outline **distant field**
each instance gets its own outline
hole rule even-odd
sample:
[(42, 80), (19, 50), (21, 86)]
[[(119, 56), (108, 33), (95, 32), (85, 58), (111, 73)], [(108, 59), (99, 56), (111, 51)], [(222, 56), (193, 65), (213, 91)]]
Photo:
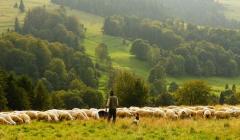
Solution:
[(131, 125), (132, 119), (122, 119), (117, 121), (116, 125), (109, 124), (103, 120), (95, 121), (97, 120), (83, 121), (76, 121), (56, 123), (34, 122), (30, 124), (15, 126), (0, 126), (0, 140), (11, 140), (15, 139), (22, 140), (30, 140), (34, 139), (49, 140), (57, 139), (62, 140), (240, 140), (240, 134), (239, 132), (240, 128), (240, 121), (236, 119), (226, 120), (180, 120), (174, 121), (162, 119), (142, 118), (139, 126)]
[[(123, 38), (114, 37), (106, 35), (103, 35), (102, 30), (103, 23), (104, 19), (101, 17), (76, 10), (74, 10), (67, 8), (67, 14), (77, 16), (79, 20), (87, 29), (86, 38), (83, 43), (86, 49), (86, 53), (91, 56), (92, 59), (95, 60), (95, 56), (94, 51), (96, 46), (100, 43), (106, 43), (109, 48), (109, 52), (113, 62), (114, 67), (119, 67), (127, 69), (133, 71), (138, 75), (146, 79), (150, 70), (150, 66), (146, 63), (136, 59), (131, 55), (129, 53), (131, 42), (127, 45), (122, 44)], [(15, 17), (19, 17), (20, 21), (23, 22), (24, 14), (20, 14), (18, 10), (13, 8), (13, 5), (20, 0), (0, 0), (0, 32), (6, 31), (7, 28), (12, 28), (14, 21)], [(225, 84), (227, 83), (230, 85), (235, 84), (240, 87), (240, 77), (230, 78), (226, 78), (212, 77), (208, 78), (190, 77), (185, 77), (175, 78), (169, 77), (168, 82), (175, 81), (180, 84), (186, 81), (195, 79), (199, 79), (207, 81), (213, 88), (217, 92), (223, 89)], [(37, 6), (41, 6), (45, 5), (49, 9), (54, 9), (58, 7), (57, 5), (51, 3), (50, 0), (24, 0), (26, 8), (30, 9)], [(229, 5), (229, 8), (234, 7), (240, 6), (237, 2), (239, 0), (222, 0), (225, 5)], [(108, 76), (104, 75), (100, 78), (100, 91), (105, 89), (104, 85), (106, 85), (107, 77)], [(232, 8), (236, 10), (232, 13), (240, 13), (240, 8)], [(240, 14), (235, 14), (238, 16)]]

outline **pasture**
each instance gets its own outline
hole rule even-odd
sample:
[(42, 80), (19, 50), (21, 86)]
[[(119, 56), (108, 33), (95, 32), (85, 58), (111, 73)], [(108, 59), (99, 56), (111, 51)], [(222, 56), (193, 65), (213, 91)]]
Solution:
[(39, 139), (48, 140), (56, 139), (65, 140), (131, 140), (195, 140), (240, 140), (240, 135), (239, 131), (240, 127), (240, 121), (235, 119), (227, 120), (179, 120), (175, 121), (160, 119), (142, 118), (139, 126), (131, 125), (132, 119), (119, 119), (115, 125), (109, 124), (104, 120), (78, 121), (68, 121), (57, 123), (35, 122), (28, 124), (16, 126), (0, 126), (0, 140), (10, 140), (14, 139), (23, 140)]

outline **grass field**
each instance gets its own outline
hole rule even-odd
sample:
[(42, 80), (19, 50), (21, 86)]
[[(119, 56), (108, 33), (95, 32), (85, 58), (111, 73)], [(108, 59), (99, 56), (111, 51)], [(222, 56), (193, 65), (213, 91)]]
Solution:
[(240, 127), (240, 121), (235, 119), (229, 120), (182, 120), (174, 121), (162, 119), (157, 119), (145, 118), (141, 120), (141, 121), (139, 126), (131, 125), (131, 119), (118, 120), (116, 125), (109, 124), (104, 120), (91, 120), (86, 122), (82, 121), (77, 121), (56, 123), (34, 122), (30, 124), (15, 126), (0, 126), (0, 140), (30, 140), (34, 139), (49, 140), (57, 139), (64, 140), (240, 140), (240, 135), (239, 131)]
[[(109, 48), (109, 52), (113, 62), (113, 67), (119, 67), (124, 68), (130, 70), (134, 72), (138, 75), (146, 79), (148, 75), (150, 68), (147, 63), (138, 60), (133, 57), (129, 52), (131, 42), (127, 45), (122, 44), (123, 38), (109, 36), (102, 33), (102, 28), (104, 19), (101, 17), (83, 12), (76, 10), (74, 10), (67, 8), (67, 14), (77, 16), (79, 20), (87, 28), (86, 37), (83, 43), (86, 49), (86, 53), (94, 60), (95, 56), (94, 52), (95, 48), (99, 43), (103, 43), (107, 44)], [(13, 6), (17, 1), (19, 4), (19, 0), (0, 0), (0, 33), (4, 31), (8, 28), (12, 28), (13, 26), (15, 17), (19, 17), (20, 21), (23, 22), (24, 14), (19, 13), (18, 9), (13, 8)], [(203, 80), (207, 82), (212, 86), (214, 90), (219, 90), (219, 91), (223, 89), (225, 84), (227, 83), (231, 85), (233, 84), (240, 85), (240, 77), (231, 78), (209, 77), (208, 78), (202, 77), (203, 78), (195, 77), (168, 77), (168, 82), (175, 81), (180, 84), (184, 82), (189, 80), (198, 79)], [(32, 9), (33, 7), (45, 5), (48, 9), (54, 9), (58, 7), (57, 5), (51, 3), (50, 0), (24, 0), (26, 9)], [(237, 0), (222, 0), (224, 5), (229, 7), (236, 16), (240, 15), (238, 11), (240, 8), (237, 8), (240, 4)], [(107, 77), (106, 75), (103, 75), (100, 80), (100, 89), (104, 91), (104, 85), (106, 85)]]

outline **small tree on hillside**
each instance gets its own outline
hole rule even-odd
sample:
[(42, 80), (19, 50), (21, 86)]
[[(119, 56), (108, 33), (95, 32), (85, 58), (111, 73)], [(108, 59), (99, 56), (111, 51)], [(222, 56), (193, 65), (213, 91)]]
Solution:
[(169, 93), (170, 92), (174, 92), (178, 90), (179, 86), (176, 82), (171, 82), (168, 88)]
[(232, 89), (232, 90), (235, 94), (237, 91), (236, 86), (237, 85), (233, 84)]
[(210, 101), (209, 101), (211, 93), (210, 94), (211, 89), (204, 81), (200, 81), (196, 80), (197, 81), (191, 81), (184, 83), (182, 88), (179, 89), (176, 93), (176, 97), (178, 104), (185, 105), (205, 105), (209, 104)]
[(49, 94), (47, 88), (44, 84), (42, 80), (39, 80), (37, 83), (37, 84), (34, 89), (34, 96), (35, 94), (34, 101), (34, 109), (43, 110), (45, 110), (49, 108), (51, 104), (50, 103), (50, 98), (48, 94)]
[(122, 106), (127, 106), (125, 107), (134, 106), (142, 106), (146, 105), (148, 98), (148, 94), (149, 92), (148, 87), (144, 81), (132, 73), (124, 70), (119, 70), (121, 71), (118, 71), (115, 78), (114, 77), (113, 88), (114, 92), (118, 95), (120, 104)]
[(15, 22), (14, 27), (15, 32), (16, 32), (20, 33), (21, 31), (20, 23), (19, 22), (18, 18), (15, 18)]
[(13, 7), (16, 8), (18, 8), (18, 3), (16, 2)]
[(20, 12), (25, 12), (25, 6), (23, 0), (20, 0), (20, 3), (19, 8)]

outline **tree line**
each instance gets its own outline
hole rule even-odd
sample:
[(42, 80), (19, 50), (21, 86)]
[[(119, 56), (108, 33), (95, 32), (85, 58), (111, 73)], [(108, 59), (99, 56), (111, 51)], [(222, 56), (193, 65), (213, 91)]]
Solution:
[(105, 23), (103, 28), (105, 34), (124, 37), (126, 39), (133, 40), (132, 46), (130, 52), (138, 59), (149, 62), (150, 65), (154, 66), (159, 63), (164, 66), (168, 75), (175, 76), (187, 75), (200, 76), (225, 76), (230, 77), (239, 75), (240, 62), (239, 48), (239, 41), (240, 32), (236, 30), (217, 29), (206, 27), (201, 27), (180, 21), (169, 20), (161, 22), (133, 17), (112, 16), (105, 19)]
[(148, 18), (160, 20), (167, 19), (178, 18), (185, 21), (196, 24), (203, 25), (208, 25), (216, 27), (216, 26), (220, 27), (220, 26), (224, 27), (233, 28), (239, 27), (239, 23), (236, 21), (231, 21), (227, 19), (224, 15), (224, 7), (220, 4), (212, 0), (170, 0), (122, 0), (121, 1), (117, 0), (90, 0), (92, 1), (86, 0), (52, 0), (52, 2), (61, 5), (67, 6), (69, 7), (105, 17), (114, 15), (129, 16), (135, 16), (143, 18)]

